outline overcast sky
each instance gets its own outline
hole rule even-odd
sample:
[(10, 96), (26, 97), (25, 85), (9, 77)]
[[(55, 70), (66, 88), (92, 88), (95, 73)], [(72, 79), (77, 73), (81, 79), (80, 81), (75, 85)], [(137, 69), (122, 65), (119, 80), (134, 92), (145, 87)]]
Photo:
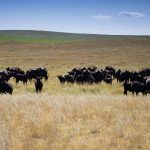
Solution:
[(80, 33), (113, 34), (121, 34), (144, 35), (150, 35), (150, 0), (0, 0), (0, 30), (41, 30), (54, 31), (67, 32)]

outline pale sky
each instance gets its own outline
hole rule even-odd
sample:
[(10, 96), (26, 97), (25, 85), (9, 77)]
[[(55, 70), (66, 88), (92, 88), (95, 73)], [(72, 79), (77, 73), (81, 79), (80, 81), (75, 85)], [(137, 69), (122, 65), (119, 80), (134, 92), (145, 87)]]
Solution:
[(140, 35), (150, 35), (150, 0), (0, 0), (0, 30), (38, 30), (55, 31), (62, 32), (83, 33), (106, 34), (117, 34)]

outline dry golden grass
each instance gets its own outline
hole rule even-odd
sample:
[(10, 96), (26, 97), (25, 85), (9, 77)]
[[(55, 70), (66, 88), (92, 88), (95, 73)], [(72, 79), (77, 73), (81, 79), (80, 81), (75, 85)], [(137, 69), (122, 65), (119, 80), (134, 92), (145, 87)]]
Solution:
[(47, 150), (51, 149), (54, 150), (64, 150), (68, 149), (81, 150), (96, 150), (100, 149), (107, 150), (111, 149), (128, 150), (150, 150), (150, 144), (150, 96), (145, 97), (139, 96), (140, 97), (125, 96), (89, 95), (58, 95), (40, 94), (42, 95), (27, 94), (23, 95), (18, 95), (10, 96), (8, 95), (0, 96), (0, 150)]
[(101, 85), (60, 85), (56, 76), (59, 74), (64, 74), (74, 67), (95, 65), (102, 68), (108, 65), (111, 65), (117, 68), (130, 69), (139, 69), (145, 67), (149, 67), (150, 63), (150, 37), (144, 38), (137, 37), (133, 38), (122, 38), (118, 39), (112, 38), (101, 39), (93, 41), (79, 41), (67, 43), (56, 43), (14, 42), (5, 42), (0, 41), (0, 68), (3, 69), (9, 66), (17, 66), (26, 69), (43, 66), (48, 68), (49, 74), (49, 81), (44, 83), (43, 93), (38, 95), (34, 94), (34, 88), (33, 81), (24, 87), (20, 82), (17, 86), (12, 78), (11, 81), (14, 88), (14, 92), (12, 96), (6, 95), (0, 95), (0, 150), (59, 150), (72, 150), (84, 150), (92, 149), (97, 150), (101, 149), (104, 150), (116, 149), (123, 150), (150, 150), (150, 96), (127, 96), (123, 96), (123, 89), (121, 88), (121, 84), (117, 84), (114, 80), (113, 86), (102, 83)]
[(140, 38), (136, 38), (131, 40), (129, 39), (112, 40), (106, 39), (107, 40), (85, 41), (72, 43), (56, 44), (25, 43), (17, 42), (0, 42), (0, 68), (4, 68), (8, 66), (19, 66), (24, 69), (27, 69), (40, 66), (44, 66), (49, 69), (50, 73), (57, 70), (57, 73), (64, 70), (79, 66), (86, 66), (95, 65), (100, 67), (104, 67), (108, 65), (111, 65), (117, 68), (135, 69), (139, 69), (143, 67), (149, 67), (150, 61), (150, 38), (145, 38), (141, 40)]

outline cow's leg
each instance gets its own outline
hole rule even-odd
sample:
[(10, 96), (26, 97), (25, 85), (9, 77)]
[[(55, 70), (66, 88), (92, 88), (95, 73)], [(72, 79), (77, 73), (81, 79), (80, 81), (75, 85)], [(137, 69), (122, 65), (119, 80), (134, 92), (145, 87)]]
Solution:
[(132, 95), (134, 95), (134, 91), (132, 91)]
[(42, 89), (40, 89), (39, 91), (41, 94), (42, 90)]
[(127, 95), (127, 90), (124, 90), (124, 95)]
[(17, 78), (16, 81), (17, 85), (19, 82), (19, 80)]
[(147, 92), (142, 92), (142, 95), (145, 96), (146, 95), (147, 97)]
[(44, 77), (46, 82), (48, 80), (48, 76), (47, 75)]

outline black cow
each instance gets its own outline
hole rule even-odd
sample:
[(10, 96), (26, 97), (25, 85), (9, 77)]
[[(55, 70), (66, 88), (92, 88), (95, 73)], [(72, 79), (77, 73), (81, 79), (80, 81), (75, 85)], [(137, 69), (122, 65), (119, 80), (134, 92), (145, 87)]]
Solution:
[(65, 77), (61, 76), (63, 75), (59, 75), (57, 76), (61, 84), (64, 84), (66, 81)]
[(140, 94), (140, 91), (143, 95), (147, 93), (147, 90), (145, 84), (137, 81), (136, 81), (132, 83), (132, 93), (133, 95), (135, 91), (136, 95), (138, 95), (139, 92)]
[(140, 70), (139, 69), (139, 74), (142, 76), (150, 76), (150, 68), (144, 68)]
[(91, 72), (93, 72), (97, 69), (99, 69), (95, 66), (92, 66), (88, 67), (88, 70)]
[(16, 80), (17, 85), (19, 82), (20, 81), (24, 82), (23, 83), (23, 84), (27, 84), (27, 76), (22, 74), (15, 74), (14, 77)]
[(136, 77), (135, 75), (134, 81), (143, 82), (143, 77), (141, 75), (137, 75)]
[(11, 83), (6, 82), (4, 81), (5, 82), (0, 82), (0, 94), (8, 94), (6, 93), (12, 94), (13, 92), (13, 88), (11, 84)]
[(121, 71), (119, 77), (119, 82), (129, 81), (130, 77), (130, 72), (127, 70), (123, 71)]
[(94, 79), (95, 83), (99, 83), (103, 80), (104, 76), (104, 72), (103, 74), (102, 70), (99, 69), (95, 70), (93, 73), (92, 71), (92, 75)]
[(130, 92), (132, 92), (132, 83), (130, 82), (124, 81), (126, 82), (122, 85), (124, 88), (124, 95), (127, 95), (128, 90)]
[(132, 92), (133, 96), (135, 92), (137, 96), (139, 92), (140, 94), (140, 91), (143, 95), (147, 93), (147, 90), (145, 84), (137, 81), (131, 82), (127, 82), (125, 81), (124, 85), (123, 83), (124, 89), (124, 95), (127, 95), (128, 90), (130, 92)]
[(1, 70), (3, 71), (0, 71), (0, 76), (6, 81), (8, 81), (11, 77), (9, 72), (5, 70)]
[(35, 79), (40, 76), (38, 74), (38, 73), (36, 69), (31, 69), (26, 71), (26, 75), (29, 80)]
[(120, 74), (121, 74), (121, 70), (119, 69), (118, 69), (115, 74), (115, 78), (117, 79), (117, 82), (119, 82)]
[(48, 72), (46, 68), (38, 68), (34, 69), (31, 69), (26, 71), (26, 74), (29, 80), (30, 80), (38, 78), (45, 78), (45, 80), (48, 80)]
[(10, 72), (12, 72), (18, 74), (25, 74), (25, 73), (21, 68), (17, 67), (7, 67), (6, 70)]
[(131, 71), (130, 74), (130, 81), (132, 82), (137, 80), (137, 76), (140, 74), (136, 71)]
[(69, 72), (67, 73), (70, 75), (80, 75), (82, 72), (82, 68), (75, 68), (73, 69)]
[(72, 75), (65, 75), (64, 77), (68, 83), (72, 83), (73, 84), (75, 80), (74, 76)]
[(36, 92), (37, 93), (41, 92), (43, 87), (43, 82), (42, 84), (41, 78), (36, 78), (35, 82), (35, 86)]
[(115, 69), (114, 68), (110, 66), (106, 66), (105, 69), (105, 70), (109, 70), (110, 71), (115, 72)]
[(38, 74), (39, 72), (40, 77), (44, 77), (46, 79), (44, 80), (48, 80), (48, 72), (46, 68), (37, 68)]
[(81, 74), (82, 75), (77, 75), (75, 79), (76, 83), (83, 84), (85, 83), (85, 80), (83, 75)]
[(103, 71), (108, 72), (108, 74), (112, 75), (112, 77), (115, 77), (116, 70), (114, 70), (116, 69), (110, 66), (106, 66), (105, 70)]
[(112, 84), (112, 80), (113, 80), (111, 75), (109, 74), (108, 74), (104, 77), (103, 81), (107, 84)]
[(82, 76), (83, 74), (84, 78), (88, 78), (91, 74), (91, 72), (87, 69), (86, 69), (82, 71)]

